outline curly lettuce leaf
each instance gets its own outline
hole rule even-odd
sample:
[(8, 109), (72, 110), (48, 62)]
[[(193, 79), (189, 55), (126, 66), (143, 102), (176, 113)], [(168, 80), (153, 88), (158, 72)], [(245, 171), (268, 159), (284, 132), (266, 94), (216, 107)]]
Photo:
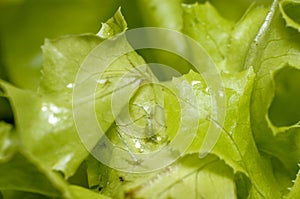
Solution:
[[(249, 195), (254, 198), (280, 198), (282, 190), (287, 187), (280, 187), (275, 178), (269, 161), (260, 155), (256, 147), (252, 133), (249, 118), (249, 112), (244, 110), (249, 110), (249, 104), (253, 83), (255, 76), (252, 69), (234, 75), (226, 74), (222, 74), (226, 93), (222, 93), (227, 99), (227, 113), (224, 125), (221, 129), (222, 133), (213, 150), (211, 153), (225, 161), (226, 165), (233, 169), (234, 174), (231, 179), (238, 182), (242, 181), (244, 185), (239, 184), (236, 194), (247, 196)], [(169, 192), (168, 182), (173, 185), (177, 183), (175, 178), (170, 181), (164, 180), (169, 177), (162, 175), (161, 179), (155, 180), (153, 184), (145, 185), (145, 194), (143, 188), (145, 183), (149, 182), (148, 175), (135, 176), (131, 174), (122, 173), (104, 166), (97, 166), (96, 161), (91, 161), (88, 165), (88, 175), (90, 187), (101, 188), (101, 193), (116, 197), (122, 197), (130, 194), (147, 195), (151, 198), (159, 197), (166, 198), (164, 194), (161, 195), (149, 194), (160, 187), (168, 189), (165, 192), (178, 199), (183, 196), (185, 192), (176, 192), (176, 197), (173, 195), (173, 191)], [(199, 124), (198, 132), (192, 145), (185, 154), (195, 154), (192, 156), (196, 159), (195, 153), (199, 153), (205, 134), (210, 123), (216, 123), (216, 121), (210, 120), (211, 103), (210, 96), (204, 81), (198, 73), (190, 72), (189, 74), (171, 82), (179, 89), (185, 90), (184, 82), (188, 83), (197, 96), (201, 113), (199, 122), (196, 117), (188, 118), (189, 122), (196, 120)], [(174, 96), (164, 95), (165, 99), (165, 110), (171, 117), (167, 116), (166, 125), (174, 127), (172, 131), (176, 130), (176, 125), (171, 124), (177, 124), (181, 113), (174, 102)], [(135, 141), (131, 140), (130, 136), (126, 137), (121, 137), (116, 134), (112, 137), (112, 133), (119, 133), (115, 125), (107, 134), (113, 140), (119, 140), (114, 143), (124, 147), (135, 153), (144, 153), (136, 149)], [(123, 185), (123, 179), (126, 183), (126, 177), (129, 182), (134, 181), (136, 184), (132, 191), (126, 189), (127, 183)], [(150, 151), (155, 149), (149, 147), (149, 142), (145, 143), (140, 140), (139, 142), (145, 151)], [(112, 153), (111, 158), (121, 158), (118, 153)], [(195, 194), (204, 194), (201, 190)], [(191, 183), (188, 187), (194, 187)], [(272, 188), (277, 187), (275, 192)], [(198, 161), (202, 161), (197, 156)], [(175, 190), (181, 190), (179, 187)], [(188, 194), (193, 194), (196, 192), (192, 192)], [(214, 197), (212, 194), (208, 197)], [(169, 138), (171, 142), (173, 138)], [(184, 168), (177, 170), (184, 170)], [(140, 194), (138, 192), (142, 190)]]
[[(151, 176), (144, 179), (135, 180), (133, 183), (127, 182), (124, 186), (125, 195), (128, 197), (142, 197), (146, 195), (149, 198), (180, 198), (184, 197), (193, 198), (236, 198), (235, 187), (232, 170), (216, 157), (210, 156), (200, 160), (197, 154), (192, 155), (188, 155), (184, 157), (175, 164), (170, 166), (155, 174), (149, 175)], [(123, 177), (126, 183), (126, 176)]]
[(73, 123), (71, 106), (62, 100), (48, 98), (45, 96), (40, 96), (30, 91), (21, 90), (1, 81), (1, 86), (4, 88), (6, 93), (14, 108), (14, 114), (16, 119), (17, 129), (20, 136), (21, 142), (28, 151), (29, 151), (36, 157), (43, 162), (43, 164), (54, 170), (60, 171), (64, 173), (66, 177), (73, 175), (77, 168), (88, 154), (88, 153), (82, 144), (78, 136), (74, 123)]
[[(286, 187), (280, 187), (272, 172), (271, 173), (272, 168), (269, 161), (260, 155), (256, 147), (254, 138), (252, 134), (250, 120), (249, 105), (250, 107), (250, 98), (255, 76), (253, 70), (250, 69), (233, 75), (231, 74), (222, 74), (222, 79), (224, 84), (225, 90), (223, 94), (226, 98), (227, 103), (225, 120), (222, 126), (210, 118), (210, 104), (208, 103), (202, 105), (201, 109), (205, 109), (208, 110), (207, 116), (203, 118), (198, 131), (198, 135), (194, 141), (188, 152), (197, 152), (201, 146), (209, 125), (217, 125), (222, 132), (220, 137), (217, 141), (211, 153), (222, 159), (233, 169), (235, 173), (239, 172), (248, 177), (252, 185), (250, 191), (250, 196), (260, 198), (266, 197), (279, 198), (282, 193), (273, 190), (269, 186), (277, 187), (277, 190), (282, 190)], [(199, 74), (190, 73), (190, 74), (184, 76), (192, 86), (194, 81), (198, 81), (198, 85), (193, 86), (194, 91), (200, 94), (196, 95), (199, 97), (198, 101), (205, 101), (206, 86)]]
[[(69, 36), (54, 40), (47, 40), (43, 48), (45, 57), (45, 61), (43, 71), (43, 77), (39, 88), (38, 93), (17, 88), (5, 82), (1, 81), (1, 86), (5, 94), (13, 105), (20, 142), (26, 152), (23, 162), (26, 163), (27, 159), (31, 157), (36, 159), (32, 168), (35, 172), (35, 167), (47, 169), (51, 176), (53, 171), (59, 171), (66, 179), (78, 172), (77, 169), (88, 155), (88, 153), (78, 137), (72, 116), (72, 90), (78, 69), (85, 58), (95, 46), (102, 41), (99, 35), (105, 38), (113, 35), (103, 34), (113, 31), (114, 35), (126, 29), (126, 24), (119, 10), (115, 16), (102, 26), (98, 36), (94, 35)], [(98, 78), (105, 78), (114, 83), (109, 86), (99, 83), (96, 106), (100, 107), (111, 108), (104, 105), (110, 102), (110, 98), (105, 98), (101, 97), (105, 88), (114, 88), (115, 82), (136, 65), (144, 64), (143, 59), (133, 52), (123, 56), (109, 67), (109, 74), (105, 74)], [(59, 185), (57, 190), (53, 190), (46, 193), (38, 186), (36, 186), (39, 191), (32, 190), (35, 192), (51, 196), (57, 191), (57, 198), (63, 192), (65, 198), (81, 198), (87, 195), (93, 198), (106, 198), (98, 194), (93, 194), (86, 189), (72, 186), (70, 188), (63, 179), (58, 179)], [(21, 191), (28, 191), (24, 182), (18, 184), (18, 188), (14, 187), (11, 189)], [(21, 165), (19, 161), (10, 163), (9, 167), (13, 168)], [(109, 127), (114, 119), (106, 120), (103, 118), (99, 117), (101, 120), (106, 121)], [(43, 173), (39, 176), (44, 178), (47, 183), (48, 173)], [(119, 69), (120, 63), (125, 68), (122, 74)], [(31, 175), (39, 177), (38, 173), (24, 172)], [(11, 175), (2, 177), (3, 180), (7, 180)], [(119, 75), (111, 77), (111, 71)], [(72, 177), (68, 180), (72, 183)], [(103, 112), (99, 112), (100, 117)], [(7, 166), (6, 163), (1, 166)]]
[(97, 34), (97, 36), (102, 37), (100, 38), (106, 39), (110, 38), (120, 33), (124, 32), (127, 28), (127, 24), (121, 12), (121, 8), (119, 8), (117, 12), (114, 15), (114, 16), (104, 23), (102, 23), (102, 26), (100, 30)]
[[(89, 154), (79, 139), (73, 120), (71, 99), (72, 85), (74, 83), (77, 71), (85, 57), (101, 40), (98, 36), (92, 35), (84, 35), (80, 36), (70, 36), (54, 40), (47, 40), (44, 49), (45, 61), (42, 80), (39, 89), (38, 93), (17, 88), (5, 82), (1, 81), (1, 87), (13, 106), (17, 129), (20, 141), (20, 145), (25, 148), (23, 149), (27, 154), (14, 156), (13, 162), (3, 162), (1, 171), (5, 172), (1, 179), (5, 182), (12, 181), (10, 182), (16, 186), (9, 188), (24, 191), (32, 191), (43, 194), (56, 197), (61, 193), (60, 189), (67, 190), (66, 194), (72, 195), (70, 190), (66, 186), (64, 181), (62, 187), (57, 190), (51, 188), (51, 181), (47, 180), (48, 173), (38, 173), (40, 166), (48, 171), (52, 177), (52, 170), (61, 172), (66, 179), (75, 174), (79, 166)], [(25, 166), (29, 168), (21, 175), (27, 175), (37, 177), (36, 182), (46, 182), (37, 184), (27, 184), (31, 182), (29, 177), (24, 177), (20, 179), (28, 181), (20, 181), (20, 183), (16, 183), (14, 176), (9, 173), (6, 168), (10, 168), (14, 171), (22, 170)], [(81, 188), (75, 188), (75, 195), (80, 198), (90, 191)], [(32, 166), (31, 157), (36, 159)], [(114, 24), (114, 20), (110, 20), (110, 24)], [(44, 192), (44, 183), (47, 189)], [(90, 197), (96, 197), (93, 193)], [(120, 31), (116, 29), (115, 33)], [(33, 187), (26, 188), (30, 185)], [(119, 11), (117, 15), (120, 17)], [(74, 196), (67, 196), (72, 198)]]
[[(222, 16), (210, 3), (187, 5), (181, 10), (177, 2), (173, 3), (166, 1), (164, 5), (176, 20), (169, 24), (165, 22), (170, 19), (157, 20), (157, 26), (175, 25), (173, 28), (187, 33), (204, 46), (210, 55), (218, 64), (220, 69), (233, 73), (220, 73), (225, 87), (225, 92), (220, 91), (219, 95), (226, 98), (226, 115), (224, 124), (220, 124), (211, 117), (211, 92), (200, 74), (193, 72), (164, 84), (177, 89), (175, 93), (179, 99), (167, 92), (149, 85), (140, 87), (131, 98), (129, 110), (136, 123), (142, 127), (142, 134), (149, 134), (153, 131), (162, 128), (158, 135), (152, 136), (148, 139), (133, 139), (128, 133), (132, 133), (132, 124), (119, 125), (111, 114), (110, 97), (118, 82), (127, 73), (133, 71), (136, 83), (140, 80), (152, 82), (153, 76), (149, 69), (141, 70), (135, 67), (146, 62), (134, 52), (121, 57), (108, 67), (108, 71), (99, 77), (96, 92), (97, 117), (108, 137), (123, 150), (138, 154), (155, 150), (171, 142), (180, 122), (181, 110), (185, 108), (192, 113), (182, 121), (187, 125), (186, 133), (198, 128), (197, 135), (192, 145), (180, 160), (161, 170), (143, 175), (126, 173), (114, 170), (90, 158), (87, 159), (87, 175), (89, 188), (114, 198), (143, 197), (152, 198), (213, 197), (244, 198), (280, 198), (284, 195), (289, 198), (298, 198), (299, 185), (297, 176), (294, 186), (292, 182), (297, 172), (300, 154), (299, 145), (299, 86), (297, 82), (299, 75), (299, 33), (297, 15), (298, 1), (284, 0), (279, 2), (275, 0), (268, 13), (266, 8), (254, 3), (236, 25)], [(105, 197), (78, 186), (70, 185), (52, 170), (60, 171), (69, 182), (75, 182), (68, 177), (82, 173), (79, 167), (89, 155), (78, 138), (72, 118), (71, 95), (77, 70), (87, 55), (97, 57), (92, 49), (104, 39), (126, 30), (127, 26), (122, 14), (118, 13), (104, 25), (97, 35), (71, 36), (54, 40), (47, 40), (44, 46), (45, 61), (43, 78), (38, 93), (21, 90), (1, 81), (1, 86), (13, 105), (17, 123), (18, 138), (25, 152), (10, 153), (5, 146), (0, 154), (5, 157), (0, 164), (5, 170), (17, 168), (21, 161), (28, 172), (41, 179), (45, 183), (29, 185), (22, 181), (17, 188), (9, 184), (14, 191), (2, 190), (2, 197), (18, 196), (24, 192), (31, 191), (53, 197), (80, 198), (84, 197), (99, 198)], [(222, 133), (211, 153), (204, 158), (199, 158), (198, 153), (204, 140), (209, 125), (215, 125)], [(182, 101), (191, 102), (192, 96), (186, 91), (191, 87), (199, 101), (197, 105), (201, 113), (199, 119), (191, 107), (180, 107)], [(160, 4), (154, 1), (144, 2), (150, 5), (148, 14), (156, 17), (165, 15), (163, 7), (154, 7)], [(111, 154), (99, 154), (115, 161), (125, 158), (116, 151)], [(118, 109), (118, 120), (123, 118), (125, 101), (120, 103)], [(125, 166), (134, 166), (140, 163), (134, 154)], [(121, 88), (125, 94), (132, 81), (128, 81)], [(163, 106), (165, 112), (164, 116), (156, 109), (157, 105)], [(11, 140), (6, 132), (0, 139)], [(184, 13), (183, 18), (175, 13), (176, 10)], [(127, 48), (129, 44), (125, 41), (121, 45)], [(5, 179), (16, 180), (5, 174)], [(55, 187), (50, 191), (43, 186)], [(180, 46), (182, 41), (178, 41), (176, 45)], [(292, 187), (289, 194), (287, 187)], [(87, 119), (82, 115), (81, 120)], [(17, 158), (16, 162), (9, 162)], [(52, 191), (58, 195), (51, 195)]]
[[(298, 85), (297, 80), (299, 79), (298, 72), (300, 64), (300, 48), (299, 43), (300, 35), (298, 31), (294, 29), (286, 27), (286, 22), (282, 17), (284, 13), (280, 10), (278, 0), (274, 2), (252, 45), (245, 63), (245, 67), (253, 66), (257, 74), (257, 78), (254, 84), (251, 102), (251, 119), (252, 127), (259, 150), (273, 157), (274, 161), (273, 167), (276, 168), (274, 173), (288, 173), (288, 177), (291, 181), (298, 170), (297, 163), (299, 163), (300, 152), (299, 143), (300, 134), (298, 122), (300, 118), (298, 114), (299, 110), (298, 101), (299, 103), (299, 96), (297, 91)], [(286, 107), (284, 112), (281, 107)], [(279, 176), (279, 181), (283, 181)], [(286, 187), (289, 183), (284, 183)]]
[[(43, 48), (45, 59), (41, 84), (37, 93), (16, 88), (1, 81), (1, 85), (14, 108), (14, 113), (16, 120), (17, 128), (20, 134), (21, 141), (24, 147), (47, 166), (54, 170), (61, 171), (67, 178), (73, 175), (83, 160), (87, 157), (88, 153), (80, 140), (73, 120), (72, 103), (72, 92), (77, 72), (86, 55), (103, 40), (95, 35), (82, 35), (80, 36), (70, 36), (51, 41), (47, 40)], [(118, 19), (123, 20), (119, 10), (115, 17), (108, 22), (111, 26)], [(121, 29), (116, 29), (115, 33), (126, 30), (123, 28)], [(103, 29), (108, 28), (104, 24)], [(124, 56), (123, 61), (128, 59)], [(113, 122), (113, 119), (107, 122)], [(104, 106), (99, 102), (100, 106)]]
[[(279, 185), (276, 178), (272, 172), (272, 166), (269, 159), (262, 156), (257, 149), (252, 133), (250, 121), (249, 122), (250, 116), (248, 111), (250, 104), (250, 98), (255, 77), (252, 69), (234, 75), (230, 74), (223, 74), (223, 80), (225, 84), (226, 93), (222, 93), (227, 97), (227, 114), (224, 127), (220, 127), (223, 132), (212, 153), (215, 154), (226, 162), (237, 173), (241, 172), (247, 178), (249, 178), (251, 184), (249, 187), (247, 184), (238, 189), (242, 195), (250, 194), (251, 197), (258, 198), (269, 197), (276, 198), (280, 198), (284, 189), (286, 188), (286, 184), (282, 185)], [(266, 8), (258, 8), (253, 6), (239, 23), (251, 23), (254, 25), (249, 28), (259, 31), (260, 26), (255, 23), (258, 22), (263, 22), (262, 20), (266, 15)], [(200, 101), (203, 102), (201, 109), (210, 109), (209, 101), (203, 99), (207, 94), (206, 87), (202, 80), (196, 77), (198, 75), (191, 75), (190, 84), (197, 82), (203, 83), (200, 89), (198, 87), (198, 96), (201, 96)], [(193, 152), (198, 152), (203, 138), (203, 134), (211, 121), (206, 116), (200, 124), (200, 135), (191, 149)], [(241, 47), (243, 50), (240, 54), (247, 58), (249, 50), (251, 55), (251, 42), (254, 38), (256, 34), (252, 34), (247, 37), (247, 44)], [(237, 35), (239, 31), (242, 36), (247, 33), (240, 24), (234, 32), (235, 36)], [(221, 61), (227, 60), (225, 59), (231, 55), (226, 52), (226, 48), (224, 48), (224, 53)], [(228, 32), (226, 41), (222, 42), (225, 46), (230, 40), (230, 32)], [(239, 41), (231, 38), (233, 44), (232, 50), (234, 46), (238, 46)], [(259, 15), (255, 20), (251, 20), (250, 17), (255, 15)], [(275, 191), (269, 187), (276, 187)], [(242, 181), (247, 182), (244, 176)], [(201, 43), (205, 41), (202, 40), (197, 40)], [(206, 23), (211, 23), (208, 19)], [(243, 68), (239, 66), (239, 71)], [(191, 28), (191, 34), (194, 33)], [(246, 52), (246, 56), (242, 54)], [(223, 20), (220, 16), (220, 20)], [(240, 62), (243, 63), (242, 59)], [(248, 189), (250, 189), (248, 194)], [(206, 5), (198, 5), (202, 6)]]
[(215, 156), (210, 155), (203, 159), (199, 159), (198, 154), (191, 154), (185, 156), (175, 163), (158, 171), (145, 174), (135, 174), (120, 172), (111, 169), (105, 166), (100, 164), (94, 160), (90, 160), (90, 171), (100, 184), (96, 186), (97, 190), (104, 194), (106, 194), (118, 199), (125, 198), (142, 198), (146, 196), (148, 198), (180, 198), (184, 197), (193, 198), (197, 198), (201, 197), (208, 198), (236, 198), (236, 189), (234, 179), (234, 175), (232, 169), (225, 164)]
[[(225, 68), (234, 71), (253, 67), (258, 76), (248, 86), (245, 96), (250, 96), (252, 91), (252, 87), (254, 87), (250, 103), (251, 109), (250, 117), (251, 123), (249, 121), (249, 116), (246, 111), (249, 106), (249, 98), (242, 97), (236, 102), (234, 102), (234, 97), (227, 93), (227, 99), (235, 103), (227, 105), (228, 118), (225, 122), (224, 133), (215, 147), (214, 152), (218, 152), (219, 156), (224, 157), (225, 162), (230, 165), (235, 169), (240, 168), (246, 169), (245, 173), (249, 178), (253, 186), (250, 193), (253, 197), (273, 197), (277, 198), (287, 192), (286, 188), (291, 185), (291, 180), (296, 171), (299, 160), (299, 118), (297, 86), (299, 59), (299, 47), (297, 42), (299, 35), (296, 30), (290, 28), (286, 28), (285, 23), (290, 23), (281, 15), (286, 15), (286, 10), (279, 11), (279, 6), (277, 1), (275, 1), (266, 14), (266, 8), (253, 5), (240, 21), (234, 28), (228, 44), (229, 46), (229, 53), (225, 54), (226, 64)], [(288, 126), (280, 127), (273, 123), (275, 117), (280, 117), (281, 121), (289, 120), (293, 123)], [(290, 10), (297, 10), (298, 5), (290, 1), (280, 1), (280, 5), (283, 5)], [(285, 78), (278, 78), (274, 81), (276, 74), (281, 68), (285, 74)], [(233, 92), (241, 87), (241, 84), (231, 84)], [(243, 132), (246, 136), (235, 136), (234, 132)], [(274, 192), (269, 188), (270, 184), (274, 187), (280, 191)], [(266, 158), (259, 154), (260, 151), (271, 156)], [(237, 36), (243, 38), (240, 46)], [(238, 114), (239, 118), (228, 119), (233, 116)], [(238, 159), (233, 159), (238, 157), (242, 158), (240, 163)], [(230, 138), (229, 140), (221, 140), (225, 137)], [(252, 130), (255, 134), (254, 140), (252, 136)], [(258, 151), (256, 150), (256, 141), (258, 144)], [(204, 42), (198, 39), (199, 44)], [(241, 153), (235, 157), (236, 152)], [(225, 87), (228, 86), (224, 79)], [(238, 109), (234, 108), (237, 103)], [(251, 29), (250, 34), (247, 28)], [(233, 53), (237, 49), (238, 53)], [(264, 177), (259, 173), (264, 173)], [(256, 170), (256, 173), (250, 172)], [(286, 115), (279, 116), (285, 113)], [(242, 30), (247, 27), (245, 31)]]
[(66, 96), (67, 100), (70, 101), (75, 79), (79, 68), (81, 64), (85, 58), (91, 51), (94, 48), (103, 40), (95, 35), (91, 34), (85, 34), (87, 35), (73, 36), (67, 36), (52, 40), (46, 39), (44, 44), (42, 47), (44, 59), (42, 71), (42, 75), (41, 80), (38, 91), (42, 95), (52, 96), (55, 97)]
[(201, 44), (212, 58), (214, 62), (218, 64), (225, 59), (227, 49), (227, 45), (230, 35), (232, 27), (232, 23), (220, 16), (217, 10), (208, 2), (201, 4), (183, 5), (183, 26), (181, 31), (194, 39)]

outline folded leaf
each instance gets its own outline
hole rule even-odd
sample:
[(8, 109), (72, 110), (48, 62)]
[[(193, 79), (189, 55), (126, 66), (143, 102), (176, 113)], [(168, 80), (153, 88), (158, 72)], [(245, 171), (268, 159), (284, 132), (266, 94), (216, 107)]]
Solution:
[[(258, 149), (264, 153), (272, 156), (279, 160), (283, 166), (274, 166), (279, 169), (282, 173), (286, 172), (290, 173), (289, 177), (290, 181), (298, 170), (297, 163), (299, 163), (300, 152), (299, 143), (300, 134), (298, 122), (299, 120), (299, 96), (297, 93), (299, 75), (298, 71), (300, 67), (300, 47), (299, 43), (300, 39), (300, 35), (298, 31), (290, 28), (286, 28), (286, 22), (282, 17), (284, 13), (279, 8), (278, 0), (274, 2), (266, 18), (253, 42), (244, 66), (247, 67), (253, 66), (257, 73), (257, 77), (254, 83), (253, 91), (251, 101), (251, 119), (252, 129), (257, 143)], [(285, 111), (280, 107), (284, 106)]]

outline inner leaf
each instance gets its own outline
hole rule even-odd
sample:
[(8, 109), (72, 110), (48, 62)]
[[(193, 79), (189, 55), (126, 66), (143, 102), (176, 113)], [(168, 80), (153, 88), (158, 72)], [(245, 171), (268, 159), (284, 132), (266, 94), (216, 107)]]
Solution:
[(287, 3), (283, 4), (283, 7), (282, 5), (283, 10), (288, 17), (295, 22), (299, 24), (300, 24), (300, 14), (299, 10), (300, 8), (300, 4), (298, 3), (293, 2), (293, 3), (287, 1)]
[(271, 121), (274, 125), (279, 127), (284, 126), (289, 126), (294, 124), (300, 121), (300, 86), (299, 82), (300, 76), (300, 70), (287, 65), (275, 73), (274, 77), (275, 85), (275, 95), (269, 109), (269, 117)]

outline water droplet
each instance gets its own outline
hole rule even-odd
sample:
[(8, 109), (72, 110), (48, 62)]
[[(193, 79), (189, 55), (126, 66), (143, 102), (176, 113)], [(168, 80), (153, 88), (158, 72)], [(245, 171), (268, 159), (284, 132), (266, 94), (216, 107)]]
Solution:
[(48, 122), (53, 125), (55, 125), (59, 120), (59, 118), (55, 117), (54, 114), (51, 114), (48, 119)]
[(64, 171), (66, 169), (66, 165), (68, 165), (68, 163), (72, 160), (73, 156), (73, 154), (69, 154), (65, 156), (60, 159), (59, 160), (54, 166), (53, 166), (55, 170), (62, 171)]
[(194, 86), (198, 84), (202, 84), (201, 83), (200, 81), (192, 81), (192, 86)]
[(224, 92), (223, 91), (219, 91), (219, 95), (220, 97), (224, 97)]
[(40, 109), (44, 112), (48, 110), (49, 109), (45, 106), (44, 106)]
[(159, 136), (157, 136), (156, 140), (157, 138), (157, 142), (158, 140), (159, 142), (163, 139)]
[(210, 91), (210, 88), (208, 87), (206, 87), (205, 91), (208, 92)]
[(135, 142), (135, 148), (138, 149), (138, 152), (143, 153), (144, 151), (144, 149), (140, 141), (138, 140), (133, 141)]
[(66, 112), (67, 114), (68, 110), (64, 108), (56, 106), (55, 104), (49, 103), (49, 104), (44, 102), (41, 108), (42, 113), (43, 117), (47, 118), (48, 123), (52, 125), (55, 125), (62, 120), (65, 120), (67, 117)]
[(112, 30), (107, 31), (106, 33), (108, 37), (113, 35)]
[(191, 8), (194, 6), (191, 4), (184, 4), (185, 7), (190, 9)]
[(98, 82), (96, 83), (103, 85), (107, 83), (109, 81), (106, 79), (100, 79), (96, 81)]
[(73, 89), (73, 83), (69, 83), (66, 87), (71, 89), (72, 87)]
[(60, 111), (58, 107), (52, 104), (50, 104), (50, 110), (55, 113), (59, 113)]
[(152, 109), (151, 108), (149, 105), (144, 105), (143, 107), (144, 111), (148, 114), (151, 114)]
[(138, 150), (139, 149), (141, 148), (141, 144), (137, 139), (135, 142), (135, 146)]

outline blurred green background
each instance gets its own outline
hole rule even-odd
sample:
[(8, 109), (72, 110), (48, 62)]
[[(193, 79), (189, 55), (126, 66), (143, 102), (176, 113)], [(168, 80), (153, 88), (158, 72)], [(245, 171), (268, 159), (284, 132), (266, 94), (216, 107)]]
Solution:
[[(181, 3), (194, 3), (196, 0), (91, 0), (0, 0), (0, 78), (10, 82), (19, 87), (34, 90), (38, 87), (43, 59), (42, 57), (41, 46), (44, 42), (45, 38), (56, 38), (60, 36), (69, 34), (92, 33), (97, 33), (101, 26), (101, 22), (107, 21), (120, 6), (130, 29), (131, 28), (146, 26), (156, 26), (172, 28), (176, 29), (176, 25), (180, 19), (180, 12), (176, 12)], [(242, 14), (252, 1), (248, 0), (231, 0), (230, 3), (220, 0), (213, 0), (210, 2), (216, 6), (223, 16), (231, 20), (236, 21)], [(10, 106), (5, 98), (0, 97), (0, 120), (4, 120), (9, 122), (13, 122), (13, 117), (11, 113)], [(157, 58), (161, 59), (160, 63), (170, 64), (170, 55), (161, 53), (156, 53), (145, 51), (144, 56), (147, 61), (156, 61)], [(187, 72), (183, 68), (181, 72)], [(198, 2), (205, 2), (202, 0)]]
[[(42, 55), (41, 46), (44, 42), (45, 38), (56, 38), (62, 35), (86, 33), (95, 33), (99, 30), (102, 21), (104, 21), (112, 15), (118, 7), (120, 3), (119, 1), (95, 0), (0, 0), (0, 78), (4, 79), (19, 87), (29, 89), (35, 90), (38, 86), (41, 73), (40, 72), (43, 60)], [(0, 98), (0, 120), (4, 120), (9, 122), (13, 122), (12, 114), (6, 98)]]

